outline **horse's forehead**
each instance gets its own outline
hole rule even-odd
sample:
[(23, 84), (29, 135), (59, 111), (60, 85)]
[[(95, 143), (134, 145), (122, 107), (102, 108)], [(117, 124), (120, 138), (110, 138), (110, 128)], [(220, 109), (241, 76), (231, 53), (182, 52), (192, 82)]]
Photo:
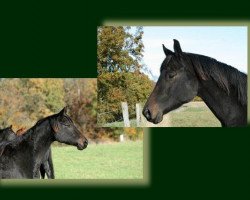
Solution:
[(166, 57), (161, 66), (161, 70), (160, 68), (161, 71), (164, 69), (168, 71), (178, 70), (181, 66), (178, 60), (173, 56), (168, 56), (170, 57)]
[(163, 61), (160, 69), (161, 72), (162, 70), (167, 68), (169, 63), (171, 59), (171, 56), (167, 56)]

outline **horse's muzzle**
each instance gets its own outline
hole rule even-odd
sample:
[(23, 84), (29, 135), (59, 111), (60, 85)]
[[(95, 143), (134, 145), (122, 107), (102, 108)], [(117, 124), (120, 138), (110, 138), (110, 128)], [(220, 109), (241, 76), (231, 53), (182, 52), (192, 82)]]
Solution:
[(77, 144), (77, 148), (78, 150), (82, 150), (86, 148), (87, 148), (88, 144), (88, 140), (86, 139), (83, 143), (79, 143)]
[(153, 123), (156, 124), (160, 123), (163, 119), (163, 115), (162, 112), (158, 112), (155, 117), (155, 114), (153, 118), (152, 113), (148, 107), (146, 107), (142, 110), (144, 111), (142, 112), (145, 117), (148, 121)]

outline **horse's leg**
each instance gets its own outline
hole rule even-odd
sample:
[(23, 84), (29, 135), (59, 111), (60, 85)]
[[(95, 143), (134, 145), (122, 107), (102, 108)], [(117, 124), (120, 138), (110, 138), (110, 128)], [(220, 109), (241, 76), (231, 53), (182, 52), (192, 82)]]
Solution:
[(42, 163), (40, 167), (40, 172), (42, 179), (45, 179), (45, 172), (46, 172), (44, 164)]
[(40, 168), (41, 164), (36, 163), (33, 169), (33, 179), (40, 179)]
[(55, 179), (54, 172), (52, 157), (51, 150), (50, 148), (49, 152), (48, 157), (44, 164), (45, 164), (46, 167), (45, 168), (46, 173), (48, 178), (51, 179)]

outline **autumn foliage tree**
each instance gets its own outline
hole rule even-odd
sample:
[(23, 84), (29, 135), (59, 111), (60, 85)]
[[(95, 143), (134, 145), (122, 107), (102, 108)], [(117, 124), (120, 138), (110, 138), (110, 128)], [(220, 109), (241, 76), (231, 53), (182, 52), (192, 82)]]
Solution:
[(53, 79), (35, 78), (31, 78), (29, 79), (19, 79), (22, 87), (22, 94), (21, 94), (24, 98), (23, 106), (23, 110), (29, 113), (32, 113), (30, 118), (35, 120), (54, 113), (58, 111), (65, 105), (64, 100), (64, 83), (62, 79)]
[(16, 78), (12, 79), (5, 79), (0, 81), (0, 124), (3, 128), (9, 124), (13, 124), (17, 128), (21, 126), (29, 127), (35, 123), (37, 119), (47, 116), (56, 112), (64, 106), (64, 100), (63, 102), (64, 93), (63, 82), (61, 79), (57, 79), (25, 78), (21, 79)]
[[(97, 83), (96, 79), (79, 78), (79, 79), (72, 78), (64, 79), (53, 79), (35, 78), (27, 79), (12, 78), (10, 79), (4, 79), (0, 80), (0, 128), (3, 128), (13, 124), (14, 132), (21, 128), (26, 129), (30, 128), (40, 119), (58, 112), (66, 105), (68, 106), (69, 114), (81, 132), (91, 141), (101, 142), (107, 140), (118, 140), (120, 134), (125, 132), (120, 128), (102, 128), (97, 126)], [(126, 133), (130, 139), (134, 139), (134, 131), (127, 131)]]
[(70, 115), (72, 118), (77, 124), (80, 130), (89, 137), (91, 138), (95, 138), (95, 134), (97, 134), (96, 128), (97, 118), (96, 120), (97, 106), (97, 84), (96, 79), (89, 79), (86, 78), (82, 79), (65, 79), (65, 95), (64, 100), (66, 104), (70, 107)]
[(98, 123), (102, 124), (119, 120), (122, 118), (121, 104), (122, 100), (128, 102), (130, 116), (131, 118), (135, 117), (135, 103), (144, 103), (148, 95), (152, 91), (153, 83), (146, 75), (141, 72), (144, 67), (141, 61), (143, 57), (144, 46), (142, 41), (143, 33), (142, 27), (124, 27), (120, 26), (116, 27), (112, 26), (103, 26), (98, 28), (97, 44), (98, 44), (97, 54), (98, 76)]

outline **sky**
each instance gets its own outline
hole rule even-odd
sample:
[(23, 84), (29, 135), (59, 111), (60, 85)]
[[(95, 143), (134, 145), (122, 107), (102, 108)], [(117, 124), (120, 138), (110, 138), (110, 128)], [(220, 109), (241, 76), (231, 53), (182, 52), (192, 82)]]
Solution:
[(146, 26), (142, 29), (144, 30), (143, 41), (145, 47), (144, 50), (144, 54), (143, 63), (148, 67), (152, 74), (150, 77), (152, 79), (157, 80), (160, 73), (160, 67), (165, 57), (162, 47), (162, 43), (169, 49), (173, 51), (173, 39), (177, 39), (180, 43), (182, 51), (186, 52), (199, 54), (207, 56), (214, 58), (219, 61), (227, 64), (232, 66), (245, 73), (247, 73), (247, 27), (241, 26), (170, 26), (160, 27), (162, 26)]

